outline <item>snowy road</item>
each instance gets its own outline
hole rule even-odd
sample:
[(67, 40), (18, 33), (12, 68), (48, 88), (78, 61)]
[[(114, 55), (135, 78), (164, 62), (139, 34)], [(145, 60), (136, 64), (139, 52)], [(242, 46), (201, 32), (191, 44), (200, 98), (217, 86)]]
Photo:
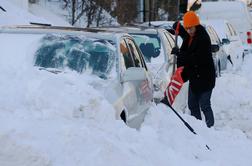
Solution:
[(240, 70), (236, 71), (228, 71), (223, 74), (222, 77), (218, 78), (216, 83), (216, 87), (214, 90), (212, 98), (212, 105), (215, 113), (216, 119), (216, 128), (224, 128), (228, 127), (242, 130), (244, 132), (252, 139), (252, 82), (251, 84), (252, 78), (252, 74), (251, 70), (252, 58), (249, 54), (245, 59), (244, 63)]

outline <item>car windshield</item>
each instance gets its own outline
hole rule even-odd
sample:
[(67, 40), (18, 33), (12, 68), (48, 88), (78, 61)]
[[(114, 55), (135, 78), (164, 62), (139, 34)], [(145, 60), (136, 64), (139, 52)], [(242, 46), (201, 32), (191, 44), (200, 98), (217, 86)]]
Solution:
[(101, 39), (89, 38), (82, 36), (60, 35), (55, 35), (49, 34), (51, 35), (46, 35), (39, 41), (40, 45), (35, 53), (35, 66), (39, 66), (45, 68), (54, 68), (61, 69), (68, 68), (72, 70), (76, 71), (80, 73), (89, 73), (97, 75), (103, 79), (107, 79), (114, 65), (115, 61), (115, 57), (116, 51), (115, 47), (111, 41)]
[(161, 44), (160, 38), (155, 34), (131, 34), (142, 52), (146, 61), (149, 62), (151, 62), (153, 57), (154, 58), (159, 57), (160, 54)]

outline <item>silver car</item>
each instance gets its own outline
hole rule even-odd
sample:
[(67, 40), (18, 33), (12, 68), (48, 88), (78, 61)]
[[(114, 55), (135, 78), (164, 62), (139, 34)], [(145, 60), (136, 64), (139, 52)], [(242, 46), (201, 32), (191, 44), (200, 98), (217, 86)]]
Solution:
[[(105, 96), (105, 97), (113, 106), (116, 112), (115, 113), (116, 118), (124, 120), (127, 125), (134, 128), (139, 128), (144, 119), (147, 111), (151, 105), (153, 100), (153, 90), (152, 79), (149, 73), (141, 52), (135, 43), (132, 37), (126, 34), (118, 33), (88, 32), (86, 30), (78, 28), (52, 27), (14, 26), (16, 27), (0, 27), (0, 34), (5, 34), (5, 40), (11, 34), (19, 35), (21, 38), (29, 35), (34, 37), (33, 44), (37, 46), (34, 52), (34, 65), (42, 72), (52, 72), (52, 74), (56, 74), (60, 72), (77, 72), (85, 76), (88, 75), (92, 78), (92, 82), (89, 84), (92, 86)], [(11, 35), (8, 40), (16, 40)]]
[(160, 101), (164, 97), (164, 93), (166, 88), (175, 69), (176, 69), (175, 56), (170, 53), (175, 44), (173, 36), (167, 31), (161, 28), (158, 29), (142, 27), (107, 27), (105, 28), (99, 28), (107, 31), (120, 32), (125, 32), (129, 34), (133, 37), (140, 49), (144, 56), (144, 58), (149, 69), (152, 74), (153, 78), (155, 92), (154, 93), (154, 97), (155, 101)]
[(154, 97), (157, 101), (163, 98), (164, 92), (167, 86), (170, 81), (171, 77), (174, 72), (176, 68), (175, 58), (174, 55), (170, 54), (170, 53), (172, 49), (175, 45), (173, 36), (167, 31), (164, 29), (158, 28), (160, 29), (148, 29), (150, 28), (143, 29), (143, 28), (136, 31), (128, 31), (129, 34), (132, 35), (143, 54), (148, 66), (152, 73), (154, 77), (154, 86), (155, 92)]

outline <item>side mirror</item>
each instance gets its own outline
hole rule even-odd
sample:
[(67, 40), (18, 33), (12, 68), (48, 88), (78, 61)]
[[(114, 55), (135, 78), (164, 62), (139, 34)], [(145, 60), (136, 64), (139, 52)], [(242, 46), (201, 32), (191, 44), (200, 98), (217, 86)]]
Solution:
[(215, 44), (213, 44), (212, 46), (211, 44), (211, 49), (212, 53), (218, 52), (219, 50), (219, 45)]
[(147, 79), (146, 72), (144, 68), (136, 67), (131, 67), (129, 68), (123, 73), (121, 81), (123, 82), (134, 81), (145, 80)]
[(230, 40), (226, 38), (223, 38), (222, 40), (222, 44), (230, 44)]

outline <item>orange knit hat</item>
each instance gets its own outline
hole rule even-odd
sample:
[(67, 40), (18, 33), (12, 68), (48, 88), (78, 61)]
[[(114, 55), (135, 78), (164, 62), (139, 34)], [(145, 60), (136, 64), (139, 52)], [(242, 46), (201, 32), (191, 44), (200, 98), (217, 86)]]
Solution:
[(191, 11), (189, 11), (185, 13), (183, 19), (183, 23), (185, 28), (187, 28), (199, 25), (200, 23), (199, 19), (195, 12)]

